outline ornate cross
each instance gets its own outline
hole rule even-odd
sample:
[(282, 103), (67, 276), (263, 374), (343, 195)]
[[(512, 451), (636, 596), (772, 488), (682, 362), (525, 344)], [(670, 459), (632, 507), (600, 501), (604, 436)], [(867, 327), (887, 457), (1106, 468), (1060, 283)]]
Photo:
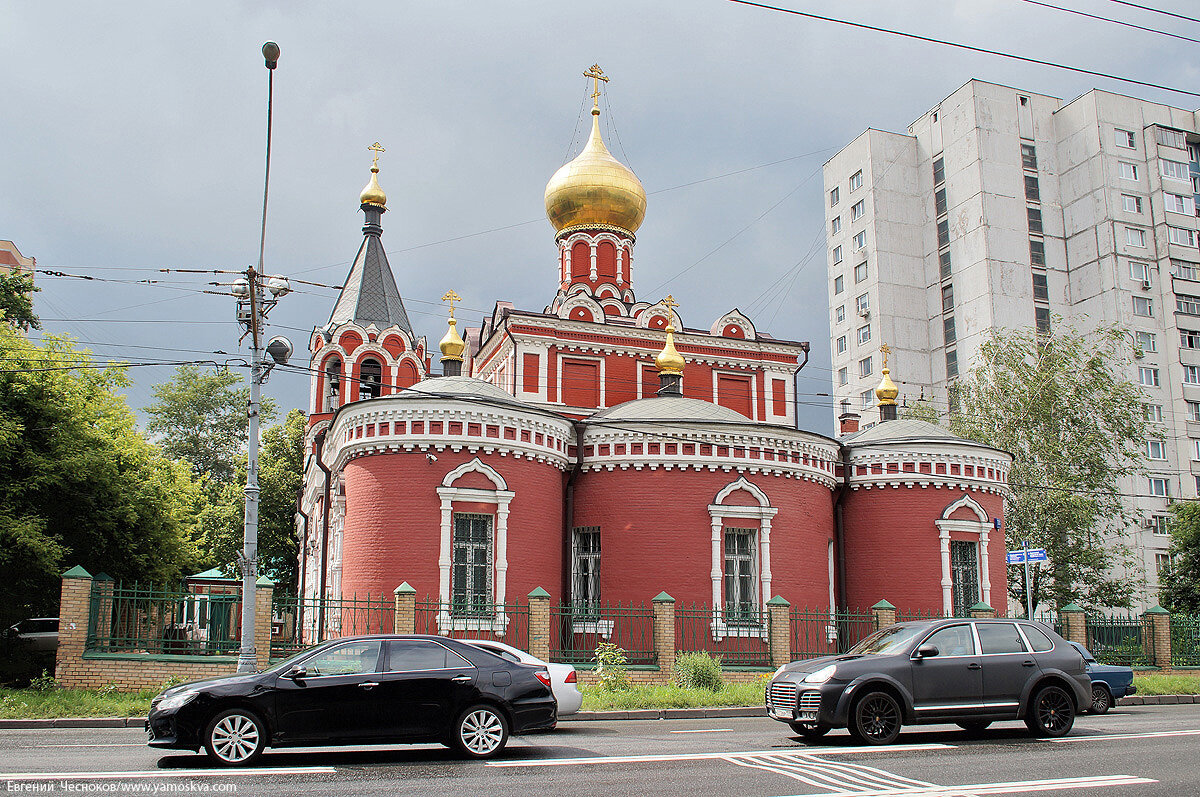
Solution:
[(890, 346), (885, 343), (880, 346), (880, 350), (883, 355), (883, 363), (882, 368), (887, 369), (887, 364), (888, 356), (892, 350)]
[(598, 99), (600, 95), (599, 82), (602, 81), (606, 83), (610, 80), (603, 72), (598, 64), (593, 64), (588, 70), (583, 73), (584, 77), (593, 79), (594, 89), (592, 96), (594, 103), (594, 108), (598, 108)]
[(674, 300), (672, 295), (668, 294), (661, 302), (668, 310), (668, 314), (667, 325), (673, 327), (674, 309), (680, 305)]
[(377, 170), (378, 166), (378, 162), (379, 154), (386, 151), (384, 147), (378, 142), (375, 142), (367, 148), (374, 153), (372, 168)]
[(448, 303), (450, 307), (450, 318), (454, 318), (454, 302), (462, 302), (462, 297), (457, 294), (452, 288), (442, 297), (442, 301)]

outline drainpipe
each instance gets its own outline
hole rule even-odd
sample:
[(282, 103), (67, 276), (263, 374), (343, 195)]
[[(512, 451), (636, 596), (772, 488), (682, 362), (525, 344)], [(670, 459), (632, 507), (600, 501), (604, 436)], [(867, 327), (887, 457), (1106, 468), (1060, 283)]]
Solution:
[(846, 496), (849, 491), (851, 469), (849, 448), (841, 444), (840, 449), (843, 472), (843, 481), (838, 493), (835, 503), (835, 547), (837, 578), (837, 587), (836, 591), (838, 604), (844, 609), (847, 607), (845, 544), (844, 515), (844, 505)]
[(327, 429), (323, 429), (316, 437), (316, 464), (325, 475), (323, 494), (320, 569), (318, 596), (318, 608), (317, 641), (323, 641), (325, 623), (325, 595), (327, 576), (327, 564), (331, 491), (331, 471), (326, 465), (323, 459), (323, 446), (326, 439)]
[(303, 521), (302, 526), (304, 531), (299, 535), (299, 568), (297, 592), (297, 602), (296, 639), (302, 642), (304, 607), (304, 594), (307, 559), (308, 539), (310, 519), (308, 514), (303, 509), (304, 488), (300, 488), (297, 492), (296, 503), (296, 513)]
[(574, 525), (574, 485), (582, 464), (583, 456), (583, 443), (585, 427), (582, 421), (571, 420), (576, 440), (576, 458), (567, 475), (565, 487), (565, 497), (563, 539), (563, 567), (562, 590), (561, 595), (566, 597), (568, 601), (573, 598), (571, 594), (572, 542), (572, 532)]

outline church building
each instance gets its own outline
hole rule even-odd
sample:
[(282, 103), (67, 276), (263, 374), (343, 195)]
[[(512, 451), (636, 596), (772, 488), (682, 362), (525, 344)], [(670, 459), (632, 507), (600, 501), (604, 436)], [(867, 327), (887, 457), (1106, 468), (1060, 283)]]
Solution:
[(885, 362), (878, 396), (882, 421), (859, 432), (857, 415), (843, 415), (838, 439), (797, 428), (795, 375), (808, 361), (809, 343), (773, 338), (735, 307), (703, 326), (686, 326), (673, 297), (637, 297), (634, 246), (646, 212), (646, 194), (637, 176), (608, 152), (600, 132), (599, 83), (607, 78), (594, 66), (587, 74), (596, 85), (590, 137), (580, 153), (551, 176), (544, 197), (558, 257), (547, 260), (549, 303), (541, 310), (522, 310), (500, 301), (480, 326), (460, 332), (449, 290), (449, 322), (435, 354), (411, 323), (382, 244), (387, 198), (378, 181), (378, 152), (361, 199), (363, 240), (328, 322), (312, 333), (309, 450), (299, 517), (301, 589), (307, 598), (391, 594), (401, 582), (451, 608), (439, 620), (448, 632), (469, 616), (471, 629), (503, 631), (503, 606), (541, 586), (558, 602), (582, 608), (649, 601), (660, 592), (711, 608), (713, 638), (733, 633), (778, 594), (795, 606), (821, 608), (867, 607), (884, 598), (903, 610), (961, 614), (978, 602), (1006, 609), (1005, 535), (999, 530), (1012, 456), (922, 421), (896, 419), (897, 390)]

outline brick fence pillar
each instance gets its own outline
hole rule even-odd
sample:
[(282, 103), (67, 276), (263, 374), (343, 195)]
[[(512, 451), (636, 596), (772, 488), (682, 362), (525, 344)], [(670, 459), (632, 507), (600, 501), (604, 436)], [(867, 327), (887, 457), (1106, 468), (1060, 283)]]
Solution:
[[(110, 619), (113, 613), (113, 597), (115, 585), (113, 578), (102, 572), (93, 576), (93, 593), (97, 601), (95, 628), (90, 628), (90, 631), (101, 648), (111, 634), (111, 624)], [(91, 624), (90, 618), (91, 614), (89, 612), (89, 624)]]
[(996, 618), (996, 610), (981, 601), (970, 607), (969, 612), (970, 617), (975, 619)]
[(676, 638), (675, 623), (675, 599), (664, 591), (652, 599), (654, 624), (654, 644), (659, 668), (661, 673), (669, 677), (673, 677)]
[(271, 645), (273, 633), (273, 606), (274, 582), (266, 576), (261, 576), (256, 580), (255, 601), (255, 630), (256, 666), (258, 671), (264, 671), (270, 666), (271, 652)]
[(788, 663), (792, 660), (790, 630), (790, 603), (781, 596), (777, 595), (767, 602), (767, 607), (769, 627), (769, 641), (771, 661), (771, 666), (778, 667)]
[(1171, 668), (1172, 664), (1171, 627), (1170, 614), (1158, 604), (1144, 612), (1143, 619), (1143, 643), (1147, 657), (1151, 664), (1165, 670)]
[(530, 654), (547, 662), (550, 660), (550, 595), (546, 590), (539, 586), (528, 594), (529, 615), (528, 642)]
[(897, 618), (897, 614), (896, 607), (885, 599), (882, 599), (872, 606), (870, 610), (873, 616), (876, 630), (896, 624)]
[(415, 612), (416, 608), (416, 591), (406, 580), (394, 589), (394, 632), (398, 634), (414, 634), (416, 630)]
[(1084, 610), (1074, 603), (1070, 603), (1060, 608), (1059, 613), (1063, 630), (1061, 635), (1069, 641), (1075, 642), (1086, 647), (1088, 643), (1086, 617)]
[(59, 613), (59, 631), (55, 670), (55, 677), (65, 686), (79, 686), (70, 682), (71, 677), (81, 664), (89, 629), (90, 605), (93, 581), (91, 574), (80, 566), (76, 566), (62, 574)]

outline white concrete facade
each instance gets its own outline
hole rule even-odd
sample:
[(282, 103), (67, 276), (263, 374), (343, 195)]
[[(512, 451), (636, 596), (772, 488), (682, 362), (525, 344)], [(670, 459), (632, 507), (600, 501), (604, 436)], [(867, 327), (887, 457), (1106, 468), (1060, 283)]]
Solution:
[(869, 129), (824, 164), (824, 184), (835, 413), (858, 411), (868, 423), (876, 419), (872, 391), (879, 380), (881, 342), (892, 346), (891, 369), (907, 400), (924, 395), (944, 409), (948, 385), (971, 368), (990, 329), (1049, 324), (1055, 314), (1082, 330), (1117, 321), (1134, 331), (1143, 354), (1129, 377), (1144, 384), (1149, 416), (1165, 440), (1161, 449), (1147, 442), (1149, 476), (1128, 481), (1119, 488), (1149, 520), (1130, 535), (1140, 567), (1128, 575), (1145, 583), (1139, 602), (1143, 608), (1157, 602), (1158, 575), (1171, 540), (1162, 525), (1171, 497), (1196, 498), (1200, 487), (1200, 249), (1196, 207), (1200, 186), (1200, 120), (1196, 113), (1094, 89), (1066, 104), (1054, 97), (972, 80), (914, 121), (904, 134)]

